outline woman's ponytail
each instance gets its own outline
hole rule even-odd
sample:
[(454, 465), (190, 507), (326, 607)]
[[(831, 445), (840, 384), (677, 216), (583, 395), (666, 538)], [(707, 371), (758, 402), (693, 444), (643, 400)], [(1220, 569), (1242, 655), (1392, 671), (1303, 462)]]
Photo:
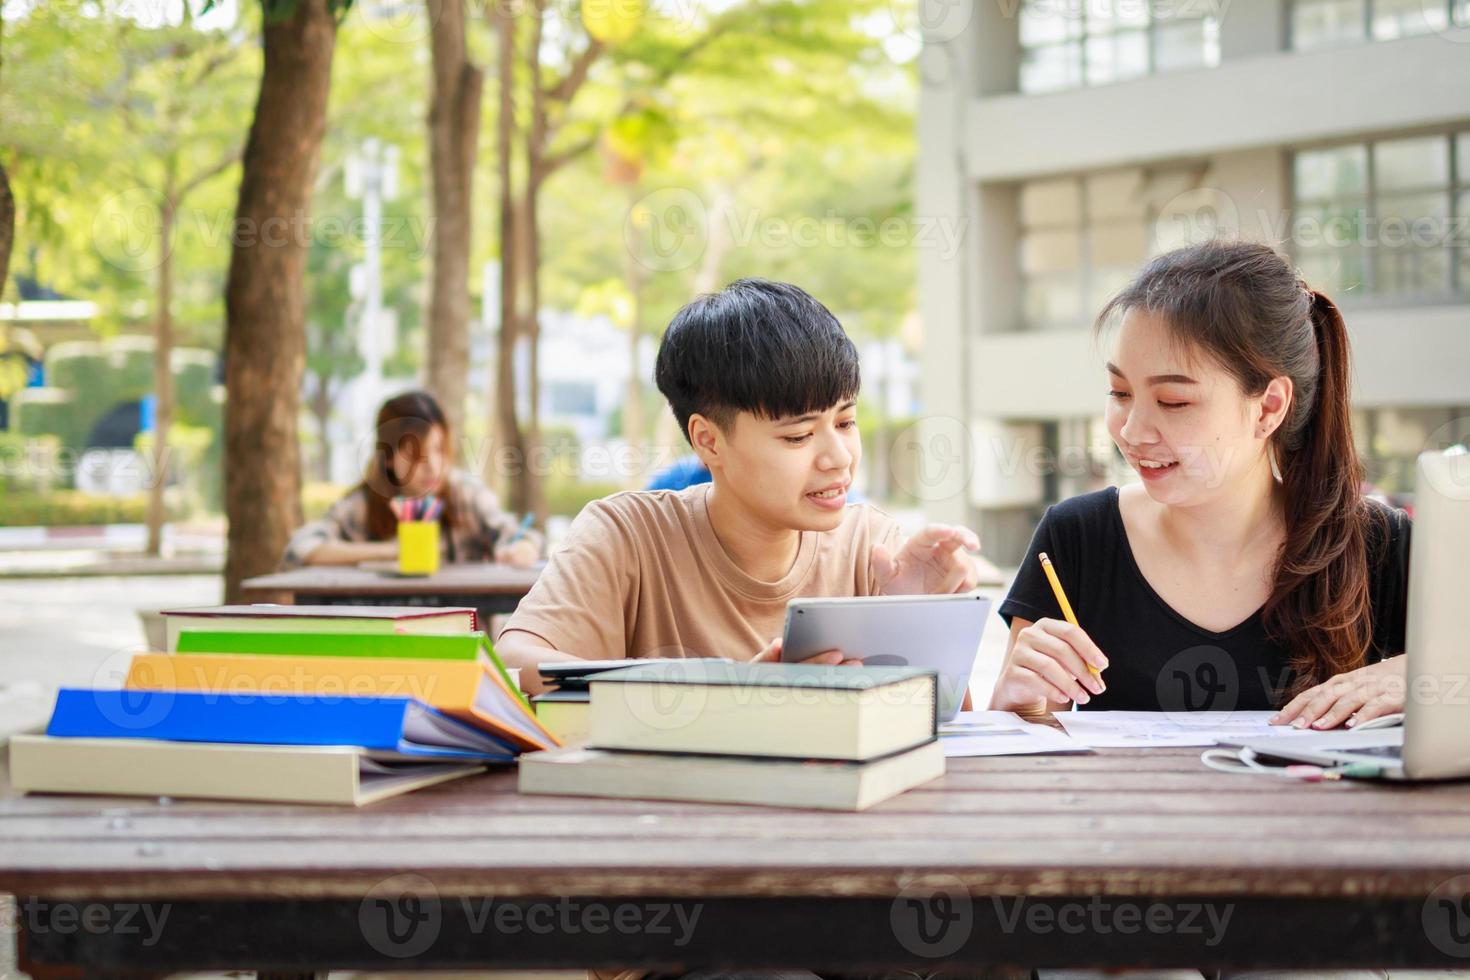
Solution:
[(1363, 664), (1373, 635), (1367, 564), (1368, 508), (1362, 496), (1364, 474), (1354, 446), (1350, 404), (1351, 359), (1346, 326), (1338, 308), (1325, 294), (1303, 287), (1317, 358), (1316, 384), (1296, 392), (1297, 402), (1275, 445), (1284, 488), (1286, 534), (1272, 592), (1263, 613), (1268, 630), (1293, 651), (1293, 694)]

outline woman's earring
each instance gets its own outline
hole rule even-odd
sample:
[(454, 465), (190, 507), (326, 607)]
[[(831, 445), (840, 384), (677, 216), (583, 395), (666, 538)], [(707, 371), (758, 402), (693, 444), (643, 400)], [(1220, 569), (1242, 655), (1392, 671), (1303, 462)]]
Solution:
[(1273, 478), (1278, 483), (1284, 483), (1284, 478), (1278, 462), (1276, 448), (1273, 446), (1268, 449), (1268, 457)]

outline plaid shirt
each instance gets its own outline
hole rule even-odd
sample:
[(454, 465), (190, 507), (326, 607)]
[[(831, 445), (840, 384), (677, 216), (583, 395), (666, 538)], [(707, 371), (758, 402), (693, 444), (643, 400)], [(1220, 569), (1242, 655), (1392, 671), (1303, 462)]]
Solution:
[[(441, 552), (446, 561), (465, 562), (491, 561), (497, 544), (507, 540), (520, 529), (515, 517), (501, 509), (496, 495), (473, 476), (463, 470), (452, 470), (448, 477), (448, 491), (461, 521), (441, 535)], [(303, 566), (309, 554), (322, 544), (331, 541), (368, 542), (366, 490), (359, 486), (334, 504), (323, 517), (305, 524), (291, 536), (281, 562), (282, 570)], [(540, 548), (543, 542), (541, 534), (533, 529), (523, 536)]]

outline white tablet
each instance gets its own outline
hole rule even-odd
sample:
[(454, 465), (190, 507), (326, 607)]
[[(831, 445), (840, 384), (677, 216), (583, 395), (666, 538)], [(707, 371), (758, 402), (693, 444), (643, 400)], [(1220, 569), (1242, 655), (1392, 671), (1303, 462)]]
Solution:
[(782, 662), (797, 662), (831, 649), (841, 650), (845, 657), (874, 665), (909, 665), (935, 670), (939, 674), (940, 720), (950, 720), (960, 710), (991, 607), (990, 598), (973, 593), (953, 595), (921, 595), (793, 599), (787, 606), (782, 653)]

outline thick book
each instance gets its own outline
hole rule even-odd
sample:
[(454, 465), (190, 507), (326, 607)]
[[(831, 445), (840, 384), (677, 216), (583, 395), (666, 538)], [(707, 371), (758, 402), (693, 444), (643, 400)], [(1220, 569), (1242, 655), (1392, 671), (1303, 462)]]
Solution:
[(591, 678), (590, 747), (611, 749), (768, 756), (808, 759), (864, 760), (892, 754), (936, 739), (938, 727), (937, 673), (914, 667), (861, 667), (771, 663), (745, 663), (684, 659), (657, 661)]
[(140, 653), (133, 657), (124, 686), (133, 690), (169, 690), (231, 695), (241, 693), (410, 697), (527, 750), (549, 749), (560, 743), (551, 730), (528, 711), (493, 667), (481, 660), (437, 660), (358, 657), (289, 656)]
[(942, 745), (932, 741), (895, 754), (865, 762), (611, 751), (573, 747), (525, 755), (519, 765), (518, 786), (521, 793), (762, 805), (829, 810), (862, 810), (944, 775), (945, 761)]
[(45, 734), (60, 737), (165, 739), (176, 741), (251, 744), (350, 746), (377, 751), (405, 761), (420, 759), (447, 761), (512, 761), (519, 752), (514, 746), (410, 698), (269, 694), (212, 694), (179, 691), (61, 689)]
[(564, 745), (585, 744), (590, 732), (590, 691), (583, 689), (548, 691), (531, 699), (538, 719)]
[(20, 734), (10, 739), (10, 780), (20, 791), (135, 796), (158, 796), (358, 806), (485, 770), (483, 764), (406, 762), (378, 758), (364, 749), (341, 746), (291, 746), (165, 741), (151, 739), (60, 737)]
[(423, 634), (473, 632), (479, 629), (477, 611), (470, 607), (352, 606), (328, 605), (239, 604), (164, 610), (169, 652), (176, 649), (178, 634), (185, 629), (268, 632), (288, 631), (369, 634)]

